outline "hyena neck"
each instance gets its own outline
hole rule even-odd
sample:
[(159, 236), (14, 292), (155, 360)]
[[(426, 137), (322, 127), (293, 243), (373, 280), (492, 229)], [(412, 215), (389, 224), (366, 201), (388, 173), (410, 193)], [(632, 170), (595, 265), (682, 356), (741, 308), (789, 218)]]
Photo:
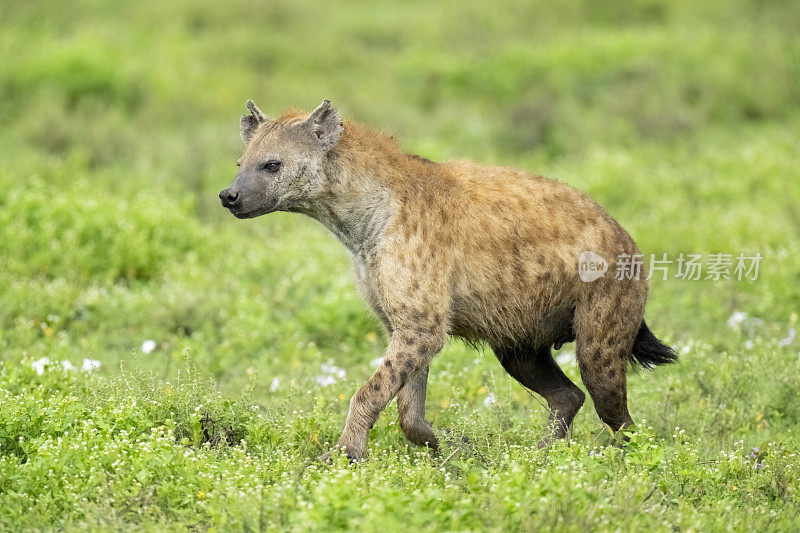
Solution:
[(378, 245), (388, 222), (394, 217), (395, 205), (385, 174), (391, 167), (388, 161), (382, 161), (381, 154), (372, 154), (368, 157), (348, 157), (339, 152), (329, 157), (324, 169), (325, 179), (329, 185), (326, 191), (315, 198), (313, 204), (308, 205), (303, 212), (322, 223), (356, 256), (368, 253)]

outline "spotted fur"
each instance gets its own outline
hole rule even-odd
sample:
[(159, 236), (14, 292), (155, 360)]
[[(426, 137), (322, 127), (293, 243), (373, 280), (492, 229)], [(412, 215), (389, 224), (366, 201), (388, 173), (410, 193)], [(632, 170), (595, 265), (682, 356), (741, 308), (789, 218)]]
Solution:
[[(526, 387), (542, 395), (549, 404), (554, 437), (564, 437), (586, 396), (560, 369), (551, 355), (551, 346), (577, 340), (577, 355), (581, 376), (601, 419), (615, 431), (632, 424), (626, 400), (626, 368), (634, 353), (641, 354), (641, 362), (657, 364), (674, 361), (674, 353), (651, 335), (640, 335), (648, 289), (644, 273), (637, 279), (614, 279), (617, 256), (639, 254), (632, 238), (596, 202), (565, 184), (510, 168), (481, 165), (470, 161), (434, 162), (406, 152), (390, 137), (353, 122), (343, 122), (327, 100), (312, 113), (292, 109), (273, 121), (250, 102), (240, 130), (247, 146), (235, 182), (219, 195), (235, 216), (246, 218), (275, 211), (299, 212), (315, 218), (331, 230), (352, 253), (353, 273), (362, 296), (388, 331), (389, 340), (384, 360), (367, 382), (353, 397), (339, 445), (353, 461), (364, 457), (369, 431), (386, 405), (396, 396), (401, 427), (411, 442), (437, 449), (438, 439), (425, 417), (425, 398), (429, 364), (451, 335), (490, 344), (505, 370)], [(578, 274), (578, 256), (589, 249), (608, 261), (608, 274), (592, 282), (581, 281)], [(280, 171), (269, 175), (262, 171), (265, 161), (280, 161)], [(638, 349), (637, 339), (648, 341)]]

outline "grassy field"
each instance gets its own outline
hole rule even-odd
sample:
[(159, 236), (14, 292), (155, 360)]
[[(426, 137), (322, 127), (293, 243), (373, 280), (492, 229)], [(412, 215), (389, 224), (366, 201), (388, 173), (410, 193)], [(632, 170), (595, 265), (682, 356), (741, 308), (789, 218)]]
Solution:
[[(291, 2), (91, 2), (2, 2), (0, 11), (0, 530), (447, 530), (796, 531), (800, 528), (800, 341), (796, 336), (800, 299), (800, 3), (789, 0), (504, 2)], [(515, 166), (564, 181), (589, 193), (628, 229), (645, 254), (762, 254), (758, 280), (701, 280), (653, 279), (647, 316), (649, 325), (680, 352), (681, 364), (629, 375), (629, 399), (638, 430), (623, 454), (588, 402), (576, 419), (572, 443), (536, 449), (548, 416), (541, 402), (506, 375), (488, 348), (476, 351), (454, 340), (432, 364), (427, 412), (436, 426), (469, 438), (473, 447), (446, 446), (439, 455), (407, 444), (392, 403), (371, 432), (369, 460), (359, 465), (315, 461), (339, 437), (351, 394), (371, 373), (387, 342), (353, 289), (347, 252), (320, 224), (299, 215), (280, 214), (238, 222), (218, 205), (217, 192), (232, 179), (242, 147), (237, 125), (247, 97), (273, 115), (292, 105), (311, 108), (327, 97), (345, 114), (395, 134), (406, 149), (435, 160), (462, 158)], [(580, 385), (572, 344), (557, 354), (566, 373)]]

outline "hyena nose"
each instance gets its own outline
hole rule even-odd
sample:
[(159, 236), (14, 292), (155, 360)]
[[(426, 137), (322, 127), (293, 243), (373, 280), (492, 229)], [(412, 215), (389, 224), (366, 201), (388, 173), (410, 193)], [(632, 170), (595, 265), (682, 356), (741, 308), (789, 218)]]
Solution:
[(233, 191), (229, 189), (225, 189), (220, 192), (219, 195), (223, 207), (229, 208), (237, 206), (240, 202), (240, 195), (238, 191)]

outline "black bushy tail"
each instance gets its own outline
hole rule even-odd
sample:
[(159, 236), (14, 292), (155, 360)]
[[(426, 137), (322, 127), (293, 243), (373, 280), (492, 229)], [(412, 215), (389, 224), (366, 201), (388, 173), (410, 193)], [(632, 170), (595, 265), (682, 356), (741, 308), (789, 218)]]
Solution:
[(643, 320), (634, 343), (632, 352), (633, 356), (632, 363), (636, 366), (637, 364), (647, 369), (652, 369), (654, 366), (673, 363), (677, 362), (678, 358), (676, 352), (669, 346), (660, 341), (650, 330)]

